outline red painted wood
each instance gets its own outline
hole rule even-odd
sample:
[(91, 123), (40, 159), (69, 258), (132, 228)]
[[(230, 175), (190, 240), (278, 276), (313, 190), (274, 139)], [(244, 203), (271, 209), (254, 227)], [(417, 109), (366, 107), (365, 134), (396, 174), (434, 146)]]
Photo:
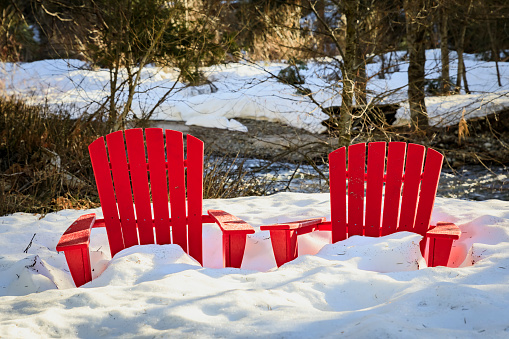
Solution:
[(64, 252), (69, 269), (74, 282), (76, 287), (79, 287), (88, 282), (92, 280), (91, 274), (91, 270), (88, 245), (86, 248), (69, 250), (65, 250)]
[(166, 164), (163, 131), (159, 128), (147, 128), (145, 133), (149, 166), (150, 180), (150, 184), (152, 196), (152, 201), (154, 213), (154, 222), (156, 242), (159, 244), (171, 244), (171, 239), (169, 218), (168, 195), (168, 184), (166, 172)]
[(398, 231), (413, 231), (418, 201), (418, 197), (421, 180), (421, 175), (423, 167), (425, 147), (421, 145), (409, 144), (408, 146), (403, 189), (401, 207), (400, 218), (398, 227)]
[(125, 248), (139, 244), (131, 189), (131, 182), (128, 169), (123, 133), (122, 131), (117, 131), (106, 136), (107, 144), (114, 184), (115, 191), (121, 223), (121, 225)]
[(90, 236), (91, 230), (94, 226), (96, 218), (95, 212), (90, 214), (82, 215), (74, 222), (70, 226), (61, 237), (55, 249), (60, 252), (61, 251), (77, 249), (87, 248), (89, 244), (90, 240)]
[(276, 229), (282, 230), (299, 229), (299, 230), (303, 228), (314, 227), (324, 222), (325, 222), (326, 218), (324, 217), (322, 218), (317, 218), (301, 220), (284, 223), (281, 223), (269, 225), (264, 225), (260, 226), (260, 230), (278, 230)]
[(359, 235), (363, 235), (364, 217), (364, 188), (365, 178), (366, 144), (363, 143), (348, 146), (348, 236)]
[(438, 222), (436, 226), (426, 232), (426, 236), (428, 237), (439, 238), (444, 238), (458, 240), (461, 235), (461, 231), (458, 226), (453, 223), (447, 222)]
[[(298, 253), (298, 235), (304, 234), (317, 230), (334, 231), (341, 222), (337, 215), (346, 214), (345, 206), (346, 201), (337, 198), (345, 196), (337, 191), (343, 191), (346, 176), (345, 172), (345, 147), (333, 152), (329, 155), (331, 195), (331, 221), (327, 222), (322, 218), (308, 219), (273, 225), (261, 225), (259, 230), (270, 230), (273, 249), (277, 265), (281, 265), (296, 258)], [(404, 204), (414, 209), (409, 215), (412, 220), (415, 215), (417, 199), (417, 194), (421, 179), (421, 175), (424, 153), (424, 147), (410, 144), (405, 177), (404, 181), (403, 172), (405, 163), (406, 143), (392, 142), (389, 146), (386, 180), (386, 187), (382, 222), (383, 226), (382, 235), (393, 233), (401, 230), (396, 228), (399, 218), (402, 185), (403, 180), (407, 187), (403, 189), (404, 195), (401, 209), (405, 210)], [(380, 214), (384, 164), (386, 147), (384, 143), (373, 143), (368, 146), (368, 166), (366, 196), (366, 225), (375, 225), (372, 232), (366, 227), (365, 235), (377, 236), (376, 231), (376, 225), (380, 225)], [(459, 238), (461, 232), (457, 226), (451, 223), (439, 222), (437, 226), (428, 231), (425, 237), (421, 242), (421, 252), (425, 255), (429, 266), (446, 265), (450, 254), (453, 240)], [(441, 156), (433, 151), (428, 156), (432, 164), (426, 166), (423, 175), (424, 185), (430, 182), (431, 189), (423, 188), (434, 194), (436, 190), (433, 184), (438, 178), (439, 169), (435, 169), (442, 160)], [(364, 162), (361, 156), (349, 158), (349, 163), (353, 170), (352, 177), (360, 179)], [(418, 212), (426, 215), (427, 219), (430, 202), (427, 207), (418, 207), (423, 210)], [(413, 197), (415, 202), (405, 203), (404, 199)], [(360, 183), (353, 191), (360, 190)], [(426, 246), (430, 246), (426, 251)]]
[(325, 221), (325, 222), (318, 224), (318, 229), (316, 230), (323, 231), (332, 231), (332, 225), (331, 221)]
[(208, 213), (223, 232), (243, 234), (251, 234), (255, 233), (254, 228), (243, 220), (228, 213), (224, 211), (220, 210), (207, 210)]
[(405, 157), (406, 149), (406, 143), (402, 142), (390, 142), (388, 148), (385, 190), (381, 236), (385, 236), (396, 232), (397, 227), (399, 220), (400, 202), (402, 181)]
[(113, 186), (106, 149), (103, 136), (96, 140), (89, 145), (89, 151), (99, 196), (104, 217), (111, 254), (113, 256), (124, 248), (123, 238), (120, 221), (117, 208)]
[(334, 151), (329, 154), (329, 170), (330, 192), (331, 215), (332, 231), (332, 243), (346, 239), (347, 237), (346, 186), (346, 146)]
[(132, 185), (134, 196), (135, 206), (138, 228), (139, 240), (141, 245), (146, 244), (154, 244), (153, 224), (150, 200), (150, 196), (147, 171), (147, 166), (145, 150), (145, 146), (142, 129), (130, 129), (125, 131), (125, 135), (129, 162)]
[(367, 176), (366, 199), (365, 234), (367, 236), (376, 237), (380, 236), (381, 228), (382, 199), (384, 178), (383, 179), (384, 173), (386, 153), (386, 142), (373, 142), (368, 144), (368, 155)]
[(95, 224), (94, 222), (93, 228), (97, 228), (106, 227), (106, 225), (104, 219), (96, 219)]
[(278, 267), (296, 258), (298, 254), (298, 249), (297, 236), (296, 231), (290, 230), (274, 230), (270, 232), (270, 236), (276, 263)]
[(424, 169), (419, 198), (419, 202), (417, 212), (414, 229), (414, 232), (424, 235), (429, 228), (431, 216), (433, 209), (438, 185), (439, 181), (440, 173), (442, 167), (443, 155), (432, 149), (428, 149)]
[(447, 266), (451, 251), (453, 242), (453, 239), (441, 238), (428, 238), (429, 250), (429, 258), (427, 263), (428, 267)]
[(181, 132), (170, 130), (166, 130), (167, 155), (168, 161), (169, 190), (170, 194), (170, 203), (172, 223), (172, 233), (173, 243), (181, 246), (187, 254), (188, 250), (186, 220), (186, 195), (185, 178), (184, 159), (183, 136)]
[(202, 240), (202, 214), (203, 208), (202, 204), (203, 194), (203, 167), (204, 147), (202, 141), (190, 135), (187, 135), (187, 195), (188, 217), (188, 232), (189, 254), (203, 265)]
[(224, 267), (229, 267), (240, 268), (242, 263), (246, 242), (246, 234), (231, 234), (226, 231), (223, 235), (223, 263)]
[[(188, 146), (189, 155), (186, 162), (189, 168), (188, 173), (189, 216), (186, 218), (186, 198), (183, 139), (181, 132), (167, 131), (166, 143), (169, 161), (164, 160), (164, 140), (160, 129), (146, 129), (148, 162), (146, 158), (144, 137), (141, 129), (125, 130), (125, 146), (122, 132), (115, 132), (107, 136), (111, 165), (109, 161), (103, 136), (89, 145), (89, 150), (103, 210), (104, 218), (96, 221), (94, 214), (82, 216), (63, 235), (56, 249), (64, 252), (74, 281), (78, 287), (91, 280), (89, 248), (90, 229), (94, 227), (106, 227), (112, 256), (124, 248), (124, 238), (121, 229), (138, 231), (141, 244), (154, 243), (154, 223), (156, 230), (156, 236), (159, 243), (167, 243), (170, 238), (169, 227), (172, 227), (172, 240), (187, 251), (187, 238), (186, 223), (190, 224), (191, 244), (190, 253), (202, 263), (202, 239), (201, 228), (203, 222), (216, 222), (223, 231), (224, 239), (225, 262), (232, 267), (240, 267), (245, 249), (246, 235), (254, 233), (254, 229), (244, 221), (223, 211), (210, 210), (208, 215), (202, 215), (203, 167), (203, 142), (189, 135)], [(155, 219), (152, 217), (148, 170), (150, 174)], [(168, 190), (170, 194), (172, 217), (168, 216)], [(170, 189), (166, 188), (166, 170), (168, 166)], [(121, 212), (121, 218), (117, 209), (117, 201)], [(129, 246), (136, 242), (127, 240)], [(330, 222), (326, 225), (330, 231)], [(127, 147), (128, 160), (125, 155)], [(135, 208), (132, 207), (134, 197)]]

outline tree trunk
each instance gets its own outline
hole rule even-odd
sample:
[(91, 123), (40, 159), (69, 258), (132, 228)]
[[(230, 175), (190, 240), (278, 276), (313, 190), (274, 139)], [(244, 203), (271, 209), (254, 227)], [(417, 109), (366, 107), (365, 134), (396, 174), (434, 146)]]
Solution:
[(463, 79), (465, 91), (468, 95), (470, 93), (468, 87), (468, 83), (466, 77), (466, 72), (463, 55), (464, 51), (464, 44), (466, 32), (467, 25), (467, 21), (470, 15), (473, 6), (473, 2), (474, 1), (470, 0), (466, 16), (463, 21), (461, 26), (459, 38), (456, 43), (456, 48), (458, 56), (458, 66), (456, 82), (456, 91), (460, 92), (461, 86), (461, 79)]
[(426, 13), (429, 9), (427, 0), (405, 0), (406, 30), (409, 59), (408, 76), (408, 96), (412, 126), (415, 130), (428, 128), (428, 117), (425, 102), (425, 94), (424, 90), (425, 78), (425, 41), (427, 24), (423, 18), (427, 17)]
[[(356, 105), (361, 106), (366, 105), (367, 101), (367, 87), (366, 64), (366, 53), (372, 53), (373, 51), (368, 51), (369, 43), (368, 36), (369, 26), (370, 20), (368, 7), (364, 1), (360, 0), (356, 0), (354, 6), (351, 20), (354, 21), (356, 37), (354, 42), (355, 46), (355, 58), (354, 67), (356, 76), (355, 77), (355, 83), (354, 88), (355, 92), (355, 101)], [(358, 20), (361, 16), (364, 20)]]
[(499, 67), (499, 63), (500, 55), (497, 47), (496, 46), (491, 27), (491, 24), (489, 20), (487, 23), (487, 28), (490, 41), (491, 50), (492, 58), (495, 62), (497, 74), (497, 79), (499, 87), (502, 87), (501, 78)]
[(450, 91), (450, 84), (449, 61), (448, 34), (448, 15), (447, 10), (443, 4), (441, 8), (440, 33), (440, 37), (441, 59), (441, 90), (443, 94), (448, 94)]
[(365, 61), (358, 58), (356, 63), (358, 66), (356, 74), (355, 83), (355, 93), (356, 105), (360, 105), (362, 106), (367, 104), (367, 87), (366, 70), (366, 66)]
[(352, 116), (351, 111), (353, 102), (354, 90), (354, 83), (356, 76), (355, 68), (356, 54), (356, 32), (355, 27), (356, 23), (355, 16), (355, 4), (348, 0), (345, 4), (346, 27), (345, 49), (342, 72), (342, 102), (340, 110), (339, 129), (342, 135), (340, 141), (340, 145), (345, 145), (349, 144), (351, 137)]

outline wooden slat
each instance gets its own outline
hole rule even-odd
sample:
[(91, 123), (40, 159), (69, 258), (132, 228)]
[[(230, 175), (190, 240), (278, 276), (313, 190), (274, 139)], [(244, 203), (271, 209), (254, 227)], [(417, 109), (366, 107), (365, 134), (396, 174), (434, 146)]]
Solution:
[(274, 255), (276, 263), (278, 267), (298, 257), (298, 248), (297, 235), (296, 231), (292, 230), (275, 230), (270, 232), (270, 237), (272, 245)]
[(332, 231), (332, 243), (343, 240), (347, 238), (347, 224), (346, 201), (346, 146), (334, 151), (329, 154), (329, 170), (330, 192), (331, 215)]
[(398, 231), (412, 231), (413, 229), (417, 207), (419, 190), (424, 159), (425, 147), (421, 145), (413, 144), (409, 144), (407, 152), (405, 171), (404, 181), (401, 206), (400, 218), (398, 227)]
[(96, 218), (95, 212), (90, 214), (82, 215), (69, 227), (61, 237), (56, 247), (57, 252), (68, 250), (80, 249), (84, 248), (88, 249), (90, 241), (90, 234), (95, 222)]
[(351, 145), (348, 149), (348, 236), (359, 235), (363, 235), (364, 215), (364, 193), (365, 171), (366, 146), (364, 142), (359, 144)]
[(190, 135), (187, 135), (187, 193), (188, 215), (188, 232), (189, 254), (203, 265), (202, 242), (202, 207), (203, 193), (203, 163), (204, 149), (202, 141)]
[(131, 186), (126, 156), (126, 150), (122, 131), (117, 131), (106, 136), (114, 185), (124, 240), (124, 244), (126, 248), (139, 244), (132, 197)]
[(138, 229), (140, 244), (154, 244), (154, 239), (152, 217), (146, 162), (145, 146), (142, 129), (131, 129), (125, 131), (125, 135), (129, 160), (131, 175), (132, 186), (134, 195), (135, 206), (138, 225)]
[(124, 245), (122, 233), (113, 186), (106, 149), (103, 136), (89, 145), (89, 152), (99, 195), (107, 232), (112, 257), (118, 252), (124, 249)]
[(71, 250), (65, 250), (64, 252), (69, 270), (74, 281), (76, 287), (79, 287), (88, 282), (92, 281), (89, 249), (87, 246), (86, 248), (75, 249)]
[(462, 232), (458, 226), (453, 223), (447, 222), (438, 222), (435, 227), (426, 232), (425, 236), (431, 238), (443, 238), (452, 239), (456, 240), (460, 238)]
[(396, 231), (399, 220), (401, 189), (406, 147), (406, 143), (402, 142), (390, 142), (388, 148), (387, 164), (384, 202), (383, 211), (382, 228), (381, 235), (383, 236), (391, 234)]
[(163, 131), (159, 128), (147, 128), (145, 131), (149, 168), (152, 197), (152, 201), (154, 213), (154, 222), (156, 241), (159, 244), (167, 244), (171, 243), (169, 219), (168, 194), (166, 168)]
[(439, 180), (441, 168), (442, 168), (443, 155), (432, 149), (428, 149), (424, 169), (419, 198), (419, 203), (414, 228), (414, 232), (424, 235), (429, 228), (431, 216)]
[(185, 200), (186, 196), (185, 183), (184, 156), (183, 141), (183, 134), (180, 132), (166, 129), (167, 155), (169, 166), (168, 170), (170, 199), (171, 216), (173, 224), (172, 227), (173, 244), (179, 244), (186, 253), (188, 251), (187, 242), (186, 217), (186, 207)]
[(366, 189), (366, 206), (365, 229), (365, 235), (368, 236), (376, 237), (380, 236), (382, 205), (382, 198), (384, 177), (384, 172), (386, 153), (386, 142), (372, 142), (368, 144), (367, 186)]
[(316, 218), (294, 221), (285, 223), (281, 223), (269, 225), (261, 225), (259, 230), (296, 230), (304, 228), (317, 228), (319, 224), (324, 223), (326, 220), (325, 216), (321, 218)]
[(233, 215), (221, 210), (208, 210), (207, 212), (209, 216), (211, 216), (214, 221), (220, 228), (224, 233), (252, 234), (256, 232), (253, 227), (243, 220)]

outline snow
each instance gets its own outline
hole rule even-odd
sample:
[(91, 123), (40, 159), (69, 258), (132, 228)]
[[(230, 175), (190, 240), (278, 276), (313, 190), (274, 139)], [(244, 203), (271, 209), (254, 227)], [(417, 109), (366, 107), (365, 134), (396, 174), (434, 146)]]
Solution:
[[(204, 209), (223, 209), (247, 221), (256, 228), (256, 233), (248, 237), (242, 269), (222, 268), (221, 233), (216, 225), (204, 226), (204, 268), (175, 245), (154, 245), (136, 246), (120, 252), (111, 259), (105, 229), (92, 229), (91, 256), (94, 280), (78, 289), (74, 287), (63, 253), (56, 252), (55, 247), (64, 230), (80, 215), (93, 212), (102, 217), (101, 209), (83, 211), (65, 210), (43, 216), (21, 213), (0, 217), (0, 337), (215, 337), (390, 337), (399, 338), (436, 336), (506, 338), (509, 330), (509, 201), (496, 200), (477, 202), (437, 197), (432, 220), (454, 222), (462, 229), (462, 236), (454, 245), (448, 267), (427, 268), (419, 250), (420, 235), (404, 232), (381, 238), (353, 237), (333, 245), (329, 244), (330, 233), (319, 232), (299, 237), (299, 258), (276, 269), (268, 231), (259, 231), (259, 225), (325, 216), (330, 219), (329, 194), (280, 193), (270, 196), (204, 201)], [(184, 121), (188, 124), (242, 131), (248, 131), (236, 118), (250, 118), (282, 122), (313, 132), (324, 131), (321, 121), (328, 119), (309, 99), (270, 77), (289, 65), (282, 63), (241, 63), (214, 66), (203, 69), (211, 83), (192, 88), (176, 82), (178, 72), (149, 65), (142, 72), (142, 85), (134, 100), (133, 111), (138, 115), (146, 112), (175, 84), (175, 90), (152, 115), (153, 120)], [(108, 72), (77, 60), (45, 60), (31, 63), (0, 63), (1, 90), (10, 95), (22, 96), (34, 104), (46, 103), (51, 106), (73, 106), (77, 112), (95, 110), (108, 94)], [(494, 65), (467, 54), (465, 60), (471, 94), (425, 98), (433, 126), (457, 124), (463, 110), (466, 118), (485, 115), (509, 106), (509, 65), (501, 62), (502, 88), (497, 83)], [(396, 124), (408, 122), (408, 106), (406, 102), (406, 63), (400, 60), (393, 73), (380, 80), (375, 76), (382, 64), (378, 61), (368, 65), (370, 98), (394, 90), (383, 103), (401, 102)], [(300, 71), (314, 97), (327, 106), (340, 106), (339, 87), (332, 87), (330, 61), (310, 62)], [(439, 77), (439, 50), (427, 51), (427, 79)], [(453, 60), (450, 74), (455, 74), (456, 66)], [(401, 59), (404, 53), (397, 53), (395, 57)]]
[[(120, 252), (111, 260), (104, 229), (92, 229), (91, 253), (95, 279), (81, 288), (74, 288), (63, 254), (54, 251), (59, 237), (75, 218), (86, 213), (95, 212), (101, 217), (100, 209), (84, 211), (66, 210), (44, 216), (21, 213), (0, 217), (0, 337), (13, 337), (232, 337), (389, 337), (393, 338), (464, 337), (506, 338), (509, 333), (509, 202), (497, 200), (478, 202), (437, 197), (432, 222), (452, 221), (462, 229), (463, 235), (454, 245), (449, 267), (427, 268), (419, 252), (420, 235), (404, 232), (381, 238), (353, 237), (333, 245), (327, 244), (330, 235), (325, 232), (299, 237), (301, 257), (276, 269), (268, 232), (257, 229), (255, 234), (248, 236), (245, 258), (241, 269), (218, 268), (221, 258), (219, 228), (208, 224), (204, 230), (205, 269), (175, 245), (149, 245), (133, 247)], [(277, 222), (330, 215), (329, 194), (280, 193), (270, 196), (204, 201), (204, 209), (223, 209), (240, 217), (255, 226)]]
[[(184, 121), (189, 125), (220, 128), (246, 132), (247, 128), (235, 119), (240, 118), (259, 119), (280, 122), (315, 133), (323, 132), (326, 128), (320, 123), (329, 118), (310, 99), (297, 92), (295, 88), (277, 81), (272, 75), (276, 75), (289, 64), (260, 62), (254, 63), (241, 62), (208, 67), (201, 69), (211, 83), (195, 87), (188, 87), (178, 81), (177, 70), (149, 65), (141, 72), (141, 85), (133, 100), (133, 111), (138, 117), (147, 112), (174, 86), (173, 91), (151, 116), (152, 120)], [(91, 68), (87, 63), (77, 60), (44, 60), (30, 63), (0, 63), (0, 71), (4, 79), (5, 94), (21, 96), (35, 104), (45, 103), (51, 106), (71, 106), (79, 113), (83, 111), (94, 112), (110, 93), (108, 85), (109, 74), (107, 70)], [(465, 54), (465, 62), (471, 94), (467, 95), (463, 92), (459, 95), (426, 97), (426, 101), (431, 125), (447, 126), (457, 124), (464, 108), (466, 118), (483, 116), (509, 107), (509, 63), (499, 63), (502, 85), (498, 87), (494, 62), (481, 61), (473, 55)], [(368, 101), (381, 98), (381, 103), (402, 103), (397, 115), (397, 124), (408, 123), (409, 116), (407, 98), (407, 74), (408, 64), (404, 59), (404, 52), (396, 52), (392, 59), (397, 62), (385, 79), (378, 79), (377, 74), (382, 67), (379, 58), (367, 65), (368, 81)], [(325, 107), (341, 105), (340, 84), (330, 78), (334, 70), (332, 59), (324, 59), (316, 61), (309, 61), (304, 69), (298, 70), (305, 81), (304, 87), (310, 90), (314, 98)], [(427, 50), (426, 79), (438, 79), (440, 70), (440, 50)], [(455, 76), (457, 68), (457, 56), (451, 51), (450, 75)], [(123, 103), (126, 99), (125, 90), (118, 100)], [(121, 72), (120, 78), (127, 75)]]

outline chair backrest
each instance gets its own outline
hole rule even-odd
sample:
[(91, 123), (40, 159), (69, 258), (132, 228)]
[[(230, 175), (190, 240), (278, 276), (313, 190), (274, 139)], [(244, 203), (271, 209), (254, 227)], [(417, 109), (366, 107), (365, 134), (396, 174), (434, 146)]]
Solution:
[[(143, 129), (129, 129), (124, 132), (118, 131), (107, 135), (105, 143), (103, 136), (88, 145), (107, 231), (112, 256), (124, 248), (140, 244), (165, 244), (176, 243), (202, 264), (202, 202), (203, 180), (203, 142), (193, 136), (187, 135), (187, 159), (184, 159), (183, 133), (177, 131), (165, 130), (166, 142), (164, 141), (163, 130), (159, 128), (147, 128), (144, 136)], [(187, 196), (187, 213), (186, 210), (186, 194)]]
[(398, 231), (410, 231), (424, 235), (429, 227), (443, 159), (443, 155), (432, 149), (426, 151), (426, 162), (423, 169), (426, 148), (416, 144), (407, 144), (403, 142), (389, 142), (387, 157), (385, 141), (368, 143), (367, 169), (366, 173), (366, 144), (362, 143), (348, 146), (348, 156), (345, 147), (329, 153), (332, 236), (332, 241), (337, 242), (353, 235), (363, 235), (376, 237), (391, 234)]

